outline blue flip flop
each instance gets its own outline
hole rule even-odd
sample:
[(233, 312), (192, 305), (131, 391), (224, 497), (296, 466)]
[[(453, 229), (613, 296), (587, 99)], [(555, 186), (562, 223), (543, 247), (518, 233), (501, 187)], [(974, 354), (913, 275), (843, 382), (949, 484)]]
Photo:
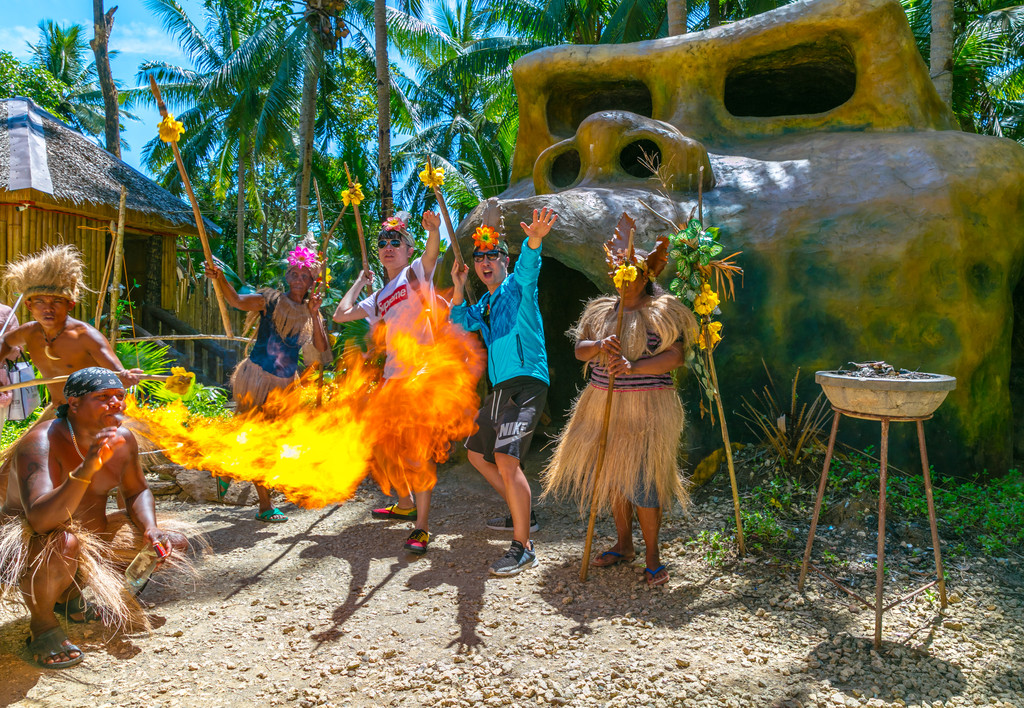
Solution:
[[(602, 553), (592, 561), (591, 565), (595, 567), (610, 567), (622, 563), (629, 563), (635, 558), (635, 554), (628, 556), (612, 550), (609, 550)], [(610, 557), (610, 560), (605, 561), (605, 557)]]
[(650, 568), (645, 568), (645, 573), (651, 576), (647, 580), (647, 584), (652, 587), (664, 584), (669, 580), (669, 576), (667, 570), (665, 576), (660, 579), (656, 579), (656, 576), (662, 571), (667, 569), (665, 565), (660, 565), (652, 571)]

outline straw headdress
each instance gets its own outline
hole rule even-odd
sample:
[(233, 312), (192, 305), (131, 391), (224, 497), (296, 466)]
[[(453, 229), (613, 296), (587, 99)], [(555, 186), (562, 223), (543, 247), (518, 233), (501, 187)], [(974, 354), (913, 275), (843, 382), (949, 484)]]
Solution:
[(27, 297), (47, 295), (67, 298), (73, 302), (77, 302), (82, 291), (87, 289), (84, 280), (84, 266), (80, 251), (73, 245), (64, 244), (56, 246), (48, 246), (38, 253), (31, 255), (24, 255), (18, 260), (8, 265), (3, 276), (5, 290), (9, 293), (20, 293)]

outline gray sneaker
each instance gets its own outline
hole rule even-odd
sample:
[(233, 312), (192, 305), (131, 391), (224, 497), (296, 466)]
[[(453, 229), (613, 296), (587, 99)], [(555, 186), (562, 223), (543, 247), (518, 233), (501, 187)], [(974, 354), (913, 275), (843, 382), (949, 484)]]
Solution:
[(524, 547), (520, 542), (513, 540), (508, 551), (503, 556), (490, 566), (490, 574), (497, 576), (510, 576), (515, 575), (525, 569), (538, 565), (538, 561), (532, 541), (529, 548)]
[[(511, 516), (507, 517), (495, 517), (487, 521), (487, 528), (495, 530), (513, 532), (513, 521)], [(531, 510), (530, 521), (531, 523), (529, 531), (532, 533), (539, 531), (539, 525), (535, 513)]]

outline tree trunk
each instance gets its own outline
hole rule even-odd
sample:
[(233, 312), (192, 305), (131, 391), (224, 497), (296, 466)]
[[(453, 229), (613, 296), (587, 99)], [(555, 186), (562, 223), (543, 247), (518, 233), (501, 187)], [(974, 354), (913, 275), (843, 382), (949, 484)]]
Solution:
[(104, 101), (105, 119), (105, 146), (107, 151), (120, 159), (121, 155), (120, 150), (119, 110), (118, 92), (111, 73), (108, 52), (108, 42), (113, 23), (113, 16), (117, 9), (116, 5), (104, 15), (104, 0), (93, 0), (94, 18), (94, 38), (90, 43), (95, 55), (97, 73)]
[(378, 128), (378, 177), (380, 192), (382, 217), (387, 218), (393, 214), (393, 202), (390, 145), (390, 88), (388, 51), (387, 47), (388, 39), (386, 21), (386, 0), (374, 0), (375, 55), (377, 86)]
[(936, 89), (940, 97), (947, 106), (951, 106), (953, 82), (952, 67), (953, 27), (953, 0), (932, 0), (931, 17), (932, 22), (930, 40), (930, 74)]
[(672, 36), (685, 34), (687, 31), (687, 19), (688, 13), (687, 0), (667, 0), (668, 28), (668, 35)]
[(236, 272), (241, 281), (245, 284), (245, 260), (244, 256), (245, 236), (245, 187), (246, 163), (248, 156), (248, 150), (245, 139), (239, 140), (237, 163), (237, 188), (238, 192), (236, 210)]
[(311, 52), (311, 63), (306, 68), (304, 76), (302, 100), (300, 115), (300, 157), (301, 169), (297, 186), (297, 222), (296, 233), (302, 235), (307, 234), (308, 224), (308, 214), (310, 202), (311, 172), (316, 112), (316, 103), (320, 70), (323, 60), (323, 46), (317, 34), (311, 29), (309, 33), (309, 45)]
[(709, 27), (718, 27), (721, 23), (721, 0), (709, 0), (709, 12), (708, 17), (709, 23)]

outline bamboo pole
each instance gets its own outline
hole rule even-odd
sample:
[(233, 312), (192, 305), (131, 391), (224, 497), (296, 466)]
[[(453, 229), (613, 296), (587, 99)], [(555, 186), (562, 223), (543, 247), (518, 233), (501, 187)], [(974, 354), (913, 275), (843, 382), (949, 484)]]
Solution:
[[(314, 176), (313, 181), (314, 189), (317, 202), (317, 209), (320, 228), (320, 232), (324, 237), (321, 253), (323, 260), (321, 267), (321, 285), (326, 288), (326, 252), (327, 238), (325, 222), (323, 214), (321, 197), (317, 179)], [(319, 407), (322, 405), (322, 398), (325, 370), (324, 364), (321, 357), (317, 362), (318, 373), (316, 406)], [(319, 287), (316, 292), (322, 292)], [(312, 326), (317, 327), (316, 322)]]
[[(207, 265), (214, 266), (213, 258), (199, 206), (181, 157), (177, 142), (172, 140), (171, 145), (175, 159), (182, 181), (190, 200), (195, 221)], [(227, 307), (223, 294), (217, 281), (213, 279), (213, 285), (224, 330), (226, 335), (233, 336), (233, 332)], [(149, 77), (151, 90), (157, 102), (161, 116), (165, 117), (169, 114), (162, 98), (154, 76), (151, 73)]]
[(119, 341), (126, 343), (130, 342), (163, 341), (212, 340), (242, 342), (248, 342), (251, 338), (240, 336), (217, 335), (197, 334), (184, 334), (182, 335), (157, 335), (138, 337), (123, 338)]
[(99, 329), (106, 293), (112, 268), (114, 253), (114, 248), (116, 241), (116, 233), (114, 229), (110, 229), (112, 240), (111, 247), (108, 253), (98, 293), (94, 322), (95, 329)]
[[(432, 189), (451, 239), (451, 243), (455, 260), (460, 267), (465, 264), (458, 242), (456, 238), (455, 231), (447, 205), (444, 196), (439, 187), (435, 186)], [(467, 279), (465, 290), (466, 300), (471, 304), (475, 304), (476, 300), (475, 293), (469, 280)], [(432, 173), (433, 168), (428, 153), (426, 164), (427, 171)]]
[(113, 246), (114, 258), (111, 274), (110, 325), (110, 334), (109, 338), (111, 346), (115, 346), (119, 321), (117, 315), (123, 255), (125, 209), (127, 190), (122, 184), (120, 193), (118, 220)]
[[(597, 505), (596, 500), (598, 487), (605, 457), (613, 398), (613, 394), (615, 375), (609, 370), (609, 379), (602, 428), (599, 441), (598, 456), (595, 466), (594, 481), (591, 498), (589, 519), (580, 574), (580, 581), (587, 581), (590, 562), (590, 556), (596, 520)], [(619, 301), (616, 325), (616, 337), (621, 339), (621, 334), (624, 310), (623, 303), (623, 298), (625, 282), (622, 287), (618, 289)], [(631, 262), (633, 255), (633, 248), (635, 229), (630, 229), (627, 250), (627, 257)]]

